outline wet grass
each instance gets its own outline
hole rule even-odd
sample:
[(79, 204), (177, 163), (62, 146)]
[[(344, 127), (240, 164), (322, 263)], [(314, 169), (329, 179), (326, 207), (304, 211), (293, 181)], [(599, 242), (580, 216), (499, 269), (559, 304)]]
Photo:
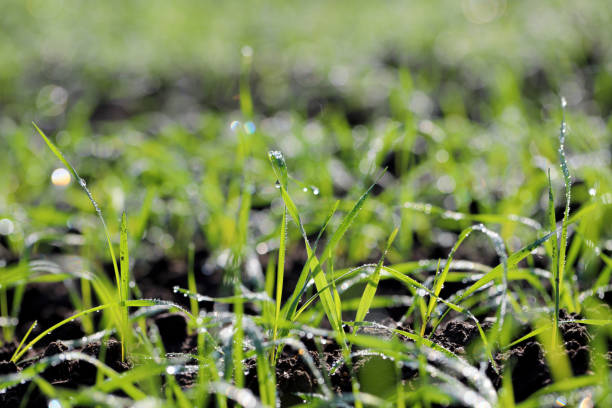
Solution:
[[(14, 56), (0, 68), (0, 85), (21, 77), (25, 92), (8, 85), (0, 97), (0, 136), (0, 299), (1, 351), (0, 400), (26, 407), (126, 406), (315, 406), (514, 407), (611, 405), (610, 392), (612, 201), (608, 75), (603, 67), (610, 35), (601, 35), (601, 46), (577, 26), (604, 28), (607, 15), (593, 6), (550, 7), (544, 14), (566, 28), (564, 43), (524, 22), (530, 2), (518, 2), (488, 24), (477, 25), (467, 5), (454, 16), (450, 1), (433, 14), (424, 3), (412, 17), (414, 36), (388, 34), (395, 25), (407, 25), (398, 3), (385, 10), (370, 6), (303, 6), (304, 19), (328, 18), (309, 36), (313, 50), (303, 44), (304, 27), (286, 16), (293, 11), (278, 5), (259, 21), (246, 9), (223, 27), (220, 46), (211, 35), (187, 41), (211, 7), (185, 2), (192, 14), (181, 29), (166, 23), (168, 8), (142, 14), (142, 27), (129, 28), (135, 37), (180, 39), (185, 48), (168, 45), (167, 56), (142, 47), (141, 58), (119, 75), (118, 85), (109, 79), (118, 67), (110, 52), (86, 59), (87, 41), (73, 44), (77, 58), (70, 67), (35, 73), (24, 68), (39, 60), (38, 52)], [(536, 340), (548, 381), (525, 395), (515, 376), (524, 373), (515, 353)], [(102, 5), (99, 15), (77, 21), (62, 12), (49, 25), (49, 43), (60, 44), (63, 25), (81, 32), (96, 20), (108, 27), (135, 10), (115, 12)], [(349, 7), (377, 30), (354, 30), (355, 23), (329, 24)], [(469, 343), (452, 343), (446, 330), (456, 323), (472, 329)], [(224, 84), (168, 67), (169, 54)], [(217, 46), (232, 51), (207, 64), (191, 54)], [(96, 49), (123, 53), (130, 45), (105, 38)], [(587, 346), (565, 339), (577, 326), (589, 329)], [(67, 169), (73, 181), (50, 183), (50, 176), (57, 167)], [(260, 30), (269, 25), (296, 36), (280, 46), (280, 37)], [(24, 44), (40, 34), (15, 27), (15, 41)], [(338, 32), (356, 31), (352, 46), (330, 32), (334, 26)], [(577, 354), (588, 346), (587, 370), (576, 369)], [(59, 293), (42, 308), (31, 293)], [(475, 26), (484, 31), (491, 44), (473, 41)], [(50, 11), (41, 6), (26, 19), (41, 19)], [(529, 50), (551, 50), (536, 60), (525, 57)], [(178, 317), (186, 325), (168, 328), (161, 322)], [(467, 41), (468, 56), (458, 56), (461, 41)], [(276, 47), (293, 56), (278, 62)], [(69, 82), (61, 74), (83, 67)], [(557, 93), (568, 92), (568, 102), (560, 103)], [(236, 12), (230, 4), (213, 12)], [(78, 334), (62, 337), (72, 324)], [(421, 43), (414, 56), (404, 50)], [(6, 15), (20, 12), (15, 2)], [(167, 340), (178, 334), (180, 345)], [(154, 21), (156, 34), (145, 23)], [(568, 60), (557, 64), (558, 53)]]

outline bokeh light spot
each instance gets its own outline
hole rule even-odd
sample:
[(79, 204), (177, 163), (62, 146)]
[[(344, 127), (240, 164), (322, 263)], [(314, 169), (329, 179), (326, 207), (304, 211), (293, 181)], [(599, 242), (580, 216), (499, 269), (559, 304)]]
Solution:
[(56, 186), (67, 186), (71, 181), (71, 176), (69, 172), (64, 168), (58, 168), (53, 171), (53, 172), (51, 176), (52, 183)]

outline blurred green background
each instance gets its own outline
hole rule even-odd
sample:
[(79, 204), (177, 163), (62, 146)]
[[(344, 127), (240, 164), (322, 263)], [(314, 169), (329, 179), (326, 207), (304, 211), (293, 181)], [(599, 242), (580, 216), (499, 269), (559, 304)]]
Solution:
[[(138, 245), (136, 258), (184, 257), (189, 241), (208, 254), (221, 253), (236, 240), (242, 178), (248, 174), (253, 194), (248, 246), (261, 257), (276, 248), (281, 204), (265, 152), (276, 148), (285, 154), (291, 174), (299, 181), (291, 185), (310, 233), (317, 232), (334, 200), (341, 198), (340, 210), (347, 210), (384, 166), (389, 168), (341, 248), (340, 263), (351, 264), (374, 259), (395, 224), (403, 225), (390, 257), (391, 262), (445, 256), (461, 228), (470, 222), (430, 216), (404, 208), (404, 202), (427, 202), (452, 211), (527, 216), (545, 224), (547, 172), (550, 168), (557, 197), (562, 197), (563, 180), (558, 169), (558, 131), (561, 120), (560, 96), (566, 97), (569, 132), (567, 148), (575, 185), (573, 210), (588, 202), (602, 202), (581, 234), (585, 241), (581, 273), (593, 275), (600, 265), (594, 251), (612, 249), (609, 205), (611, 187), (612, 37), (612, 3), (606, 0), (533, 2), (493, 0), (288, 2), (284, 1), (103, 1), (7, 0), (1, 4), (0, 21), (0, 216), (4, 221), (3, 258), (13, 263), (26, 248), (46, 252), (36, 244), (43, 232), (49, 233), (57, 251), (74, 252), (80, 241), (68, 239), (73, 232), (83, 233), (98, 249), (90, 251), (104, 258), (103, 235), (97, 228), (92, 207), (76, 183), (62, 189), (49, 183), (52, 170), (60, 166), (30, 125), (33, 120), (48, 133), (86, 180), (115, 232), (119, 215), (126, 208)], [(511, 221), (497, 226), (512, 251), (534, 238), (539, 232)], [(241, 137), (246, 137), (252, 156), (242, 161), (239, 149)], [(238, 130), (229, 128), (232, 121), (240, 121)]]

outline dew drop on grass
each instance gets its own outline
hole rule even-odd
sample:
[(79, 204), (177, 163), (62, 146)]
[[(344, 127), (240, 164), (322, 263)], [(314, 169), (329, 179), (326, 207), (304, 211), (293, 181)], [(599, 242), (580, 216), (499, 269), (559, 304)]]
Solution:
[(6, 218), (2, 218), (4, 219), (0, 219), (0, 235), (9, 235), (13, 233), (14, 231), (14, 225), (13, 223), (10, 219)]
[(247, 45), (246, 45), (242, 47), (241, 52), (242, 56), (246, 58), (249, 58), (253, 56), (253, 49), (251, 46)]
[(311, 186), (312, 191), (314, 195), (319, 195), (320, 191), (319, 190), (316, 186)]
[(589, 195), (593, 197), (594, 196), (596, 195), (596, 189), (594, 188), (590, 188), (588, 191)]
[(281, 185), (279, 181), (277, 180), (275, 183), (275, 188), (280, 189)]
[(63, 186), (67, 186), (69, 184), (71, 180), (71, 176), (69, 172), (64, 168), (57, 168), (52, 172), (51, 179), (53, 185), (63, 187)]
[(48, 404), (48, 408), (62, 408), (62, 406), (60, 402), (56, 399), (51, 399)]
[(254, 133), (256, 129), (256, 125), (252, 122), (250, 120), (243, 125), (243, 127), (245, 132), (250, 135)]
[(168, 366), (166, 369), (166, 373), (170, 375), (172, 375), (176, 374), (177, 370), (175, 366)]
[(302, 192), (308, 192), (308, 188), (306, 187), (305, 186), (302, 190), (304, 191)]

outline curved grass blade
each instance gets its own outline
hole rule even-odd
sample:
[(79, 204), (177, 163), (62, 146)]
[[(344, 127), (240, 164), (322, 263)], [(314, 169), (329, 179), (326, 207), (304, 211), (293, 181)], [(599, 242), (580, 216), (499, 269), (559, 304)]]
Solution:
[(446, 210), (440, 207), (427, 203), (407, 202), (403, 204), (403, 208), (421, 212), (428, 215), (432, 214), (437, 215), (444, 219), (459, 221), (467, 220), (485, 223), (492, 223), (501, 224), (509, 222), (519, 223), (538, 231), (542, 229), (542, 225), (537, 221), (530, 218), (512, 214), (472, 214)]
[[(310, 259), (308, 259), (303, 268), (298, 279), (296, 286), (293, 292), (286, 303), (283, 306), (282, 311), (285, 318), (293, 321), (299, 316), (300, 312), (296, 312), (299, 301), (308, 287), (308, 282), (311, 276), (309, 267)], [(336, 201), (332, 209), (328, 214), (322, 227), (319, 232), (312, 251), (316, 253), (316, 251), (320, 238), (327, 228), (331, 219), (335, 213), (339, 205), (340, 201)]]
[[(113, 307), (121, 306), (120, 302), (115, 303), (109, 303), (94, 307), (80, 312), (65, 319), (45, 330), (20, 350), (14, 358), (14, 361), (18, 361), (20, 357), (30, 349), (45, 336), (60, 327), (76, 319), (88, 314)], [(134, 300), (125, 302), (124, 306), (129, 307), (141, 307), (148, 306), (163, 305), (179, 309), (191, 319), (195, 321), (195, 317), (182, 307), (178, 305), (168, 301), (153, 299), (142, 299), (140, 300)]]
[[(451, 250), (445, 263), (444, 268), (441, 274), (436, 279), (433, 291), (436, 297), (438, 297), (444, 285), (455, 253), (461, 244), (471, 233), (475, 228), (472, 226), (463, 230), (460, 234), (455, 244)], [(427, 311), (425, 320), (421, 328), (421, 336), (423, 336), (425, 332), (427, 324), (436, 304), (436, 298), (431, 297), (429, 303)]]
[(118, 292), (119, 297), (121, 297), (120, 280), (119, 272), (116, 258), (114, 252), (111, 237), (99, 207), (93, 196), (87, 187), (86, 181), (79, 176), (76, 170), (67, 160), (58, 148), (54, 144), (36, 124), (32, 122), (33, 125), (40, 135), (44, 140), (49, 148), (64, 165), (64, 166), (70, 170), (75, 178), (86, 193), (96, 212), (102, 224), (105, 233), (110, 254), (114, 269)]
[(32, 330), (36, 327), (38, 321), (34, 321), (22, 339), (12, 356), (10, 360), (12, 362), (16, 362), (16, 358), (15, 358), (18, 353), (29, 336)]
[(374, 298), (380, 278), (381, 270), (386, 256), (397, 234), (399, 229), (395, 228), (388, 239), (382, 255), (373, 274), (368, 281), (360, 301), (356, 314), (355, 323), (362, 321), (367, 314)]

